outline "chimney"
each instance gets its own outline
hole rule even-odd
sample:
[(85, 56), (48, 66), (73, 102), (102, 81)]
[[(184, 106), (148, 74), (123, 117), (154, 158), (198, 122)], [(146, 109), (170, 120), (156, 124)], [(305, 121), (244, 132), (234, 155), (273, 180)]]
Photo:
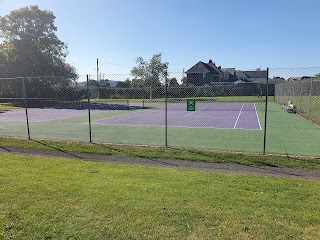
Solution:
[(212, 63), (212, 61), (213, 60), (209, 59), (209, 63)]
[(218, 69), (221, 69), (221, 65), (220, 66), (219, 64)]

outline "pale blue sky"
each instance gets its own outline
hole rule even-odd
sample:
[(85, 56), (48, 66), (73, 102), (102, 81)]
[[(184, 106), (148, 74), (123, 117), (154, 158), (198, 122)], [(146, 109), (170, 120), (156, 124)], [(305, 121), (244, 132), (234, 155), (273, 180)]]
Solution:
[(39, 5), (40, 9), (52, 11), (56, 18), (57, 34), (60, 39), (68, 44), (69, 52), (67, 61), (75, 66), (80, 74), (96, 74), (96, 59), (100, 58), (100, 72), (105, 73), (129, 73), (135, 63), (135, 58), (141, 56), (146, 60), (150, 59), (154, 53), (161, 52), (163, 56), (162, 61), (169, 61), (169, 72), (181, 72), (183, 68), (187, 70), (200, 60), (206, 62), (210, 59), (223, 67), (234, 67), (240, 70), (246, 70), (259, 68), (314, 67), (319, 66), (320, 48), (319, 14), (320, 0), (219, 0), (182, 0), (89, 0), (0, 0), (0, 17), (9, 14), (12, 10), (31, 5)]

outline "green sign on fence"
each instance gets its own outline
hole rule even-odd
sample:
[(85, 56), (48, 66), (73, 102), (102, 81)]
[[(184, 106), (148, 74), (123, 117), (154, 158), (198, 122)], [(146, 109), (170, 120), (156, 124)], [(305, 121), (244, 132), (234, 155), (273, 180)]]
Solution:
[(193, 99), (187, 99), (187, 111), (195, 111), (195, 100)]

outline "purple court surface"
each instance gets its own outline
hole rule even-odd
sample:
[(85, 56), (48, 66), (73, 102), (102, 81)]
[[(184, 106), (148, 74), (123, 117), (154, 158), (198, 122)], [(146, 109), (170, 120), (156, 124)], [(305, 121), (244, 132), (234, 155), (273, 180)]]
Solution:
[[(29, 121), (34, 122), (39, 122), (64, 119), (72, 117), (80, 116), (88, 114), (88, 110), (84, 110), (64, 109), (50, 109), (30, 108), (32, 109), (28, 109), (28, 115)], [(0, 121), (26, 121), (26, 113), (24, 109), (17, 109), (19, 110), (15, 110), (0, 112)]]
[[(188, 111), (170, 106), (169, 105), (167, 116), (167, 122), (168, 126), (172, 127), (195, 128), (211, 128), (234, 129), (261, 130), (261, 127), (257, 113), (256, 108), (254, 104), (227, 104), (221, 105), (217, 108), (211, 108), (212, 106), (199, 103), (197, 107), (196, 111)], [(123, 115), (117, 116), (95, 121), (94, 123), (102, 124), (117, 125), (148, 126), (165, 126), (165, 113), (164, 109), (147, 109), (149, 110), (137, 111)]]
[[(255, 105), (250, 103), (242, 104), (237, 103), (219, 104), (218, 105), (199, 103), (197, 106), (196, 111), (187, 111), (184, 104), (174, 105), (169, 105), (167, 115), (167, 125), (170, 127), (195, 128), (211, 128), (234, 129), (261, 130), (260, 124)], [(125, 114), (94, 121), (93, 124), (121, 125), (134, 126), (165, 126), (165, 113), (164, 108), (152, 108), (150, 109), (145, 109), (125, 111)], [(88, 110), (62, 109), (43, 109), (33, 108), (28, 110), (29, 122), (40, 122), (66, 119), (78, 116), (84, 116), (88, 114)], [(0, 121), (26, 121), (25, 109), (16, 110), (6, 111), (0, 112)], [(91, 114), (104, 111), (102, 110), (93, 110)]]

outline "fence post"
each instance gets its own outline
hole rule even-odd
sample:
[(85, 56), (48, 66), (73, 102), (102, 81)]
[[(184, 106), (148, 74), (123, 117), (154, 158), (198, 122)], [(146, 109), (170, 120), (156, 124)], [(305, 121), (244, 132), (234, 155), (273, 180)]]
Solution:
[(168, 126), (167, 117), (167, 89), (168, 85), (167, 72), (165, 72), (165, 147), (168, 147), (168, 139), (167, 124)]
[(87, 97), (88, 113), (89, 129), (89, 140), (91, 144), (92, 142), (92, 138), (91, 123), (91, 119), (90, 104), (90, 99), (89, 84), (89, 75), (87, 75)]
[(266, 141), (267, 125), (267, 121), (268, 105), (268, 87), (269, 81), (268, 83), (269, 73), (269, 68), (267, 68), (267, 74), (266, 85), (265, 102), (265, 117), (264, 128), (264, 132), (263, 149), (263, 155), (267, 154), (266, 153)]
[(300, 101), (299, 106), (300, 104), (299, 108), (300, 114), (302, 111), (302, 90), (303, 82), (300, 82)]
[(26, 88), (25, 84), (25, 80), (23, 76), (22, 81), (22, 93), (24, 100), (25, 113), (27, 126), (27, 132), (29, 141), (31, 139), (30, 134), (30, 128), (29, 124), (28, 111), (27, 96)]
[(309, 101), (308, 116), (310, 117), (311, 108), (312, 100), (312, 94), (313, 82), (313, 78), (311, 78), (311, 81), (309, 95)]

